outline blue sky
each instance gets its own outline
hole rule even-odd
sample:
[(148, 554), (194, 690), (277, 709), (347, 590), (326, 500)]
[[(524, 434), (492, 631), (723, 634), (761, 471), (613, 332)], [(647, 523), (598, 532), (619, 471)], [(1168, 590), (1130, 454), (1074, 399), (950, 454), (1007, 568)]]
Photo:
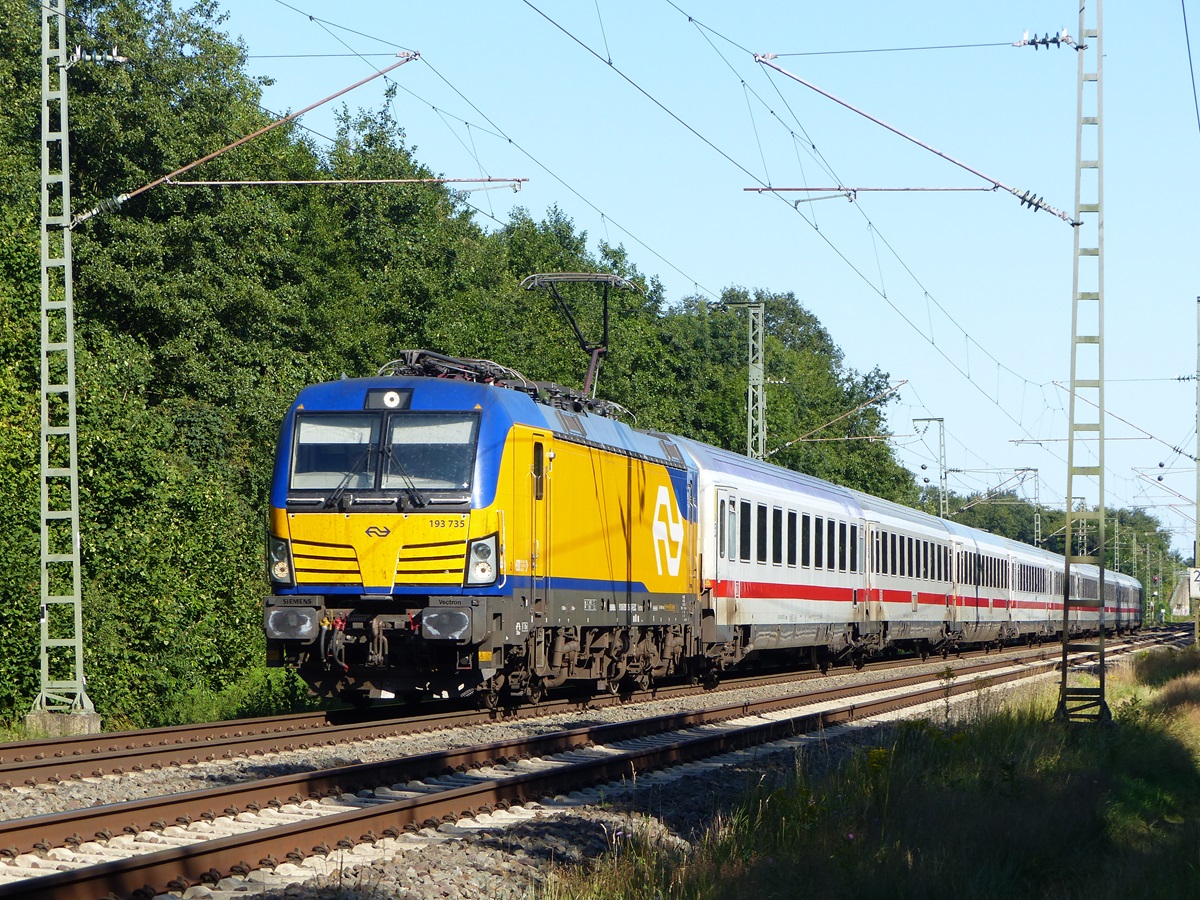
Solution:
[[(275, 79), (264, 100), (274, 111), (298, 110), (390, 64), (401, 48), (422, 56), (387, 76), (397, 89), (392, 109), (421, 161), (444, 177), (528, 177), (523, 189), (472, 192), (485, 227), (520, 204), (538, 219), (555, 204), (596, 242), (624, 244), (638, 268), (663, 280), (669, 301), (696, 294), (714, 297), (730, 285), (792, 292), (823, 321), (855, 370), (878, 366), (904, 385), (887, 412), (900, 460), (936, 481), (938, 433), (913, 418), (944, 417), (950, 488), (963, 494), (999, 485), (1017, 468), (1038, 468), (1042, 504), (1062, 506), (1066, 491), (1066, 392), (1054, 383), (1069, 380), (1072, 227), (1001, 192), (870, 193), (792, 205), (797, 196), (747, 193), (751, 186), (978, 187), (987, 183), (754, 61), (753, 53), (780, 53), (776, 64), (994, 179), (1036, 193), (1058, 209), (1074, 211), (1076, 51), (1011, 47), (1025, 33), (1079, 32), (1076, 3), (721, 3), (704, 0), (322, 3), (315, 0), (226, 0), (228, 32), (246, 43), (251, 73)], [(1196, 343), (1199, 284), (1192, 213), (1200, 204), (1194, 168), (1199, 143), (1181, 4), (1109, 4), (1104, 11), (1104, 159), (1108, 506), (1150, 506), (1174, 532), (1173, 544), (1190, 556), (1194, 534), (1196, 383)], [(386, 81), (379, 79), (342, 98), (352, 109), (382, 105)], [(300, 121), (321, 137), (335, 132), (332, 108), (320, 108)], [(769, 386), (768, 404), (794, 402), (794, 386)], [(1189, 24), (1200, 43), (1200, 6)], [(1019, 490), (1032, 500), (1032, 480)]]

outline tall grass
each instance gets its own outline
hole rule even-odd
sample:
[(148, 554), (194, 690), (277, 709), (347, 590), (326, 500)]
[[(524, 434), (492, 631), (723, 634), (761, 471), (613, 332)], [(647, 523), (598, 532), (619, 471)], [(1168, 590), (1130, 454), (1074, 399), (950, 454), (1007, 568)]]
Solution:
[(1108, 680), (1116, 721), (1112, 727), (1063, 725), (1053, 722), (1056, 688), (1013, 704), (977, 703), (966, 718), (933, 724), (915, 720), (879, 731), (872, 742), (826, 766), (818, 754), (800, 755), (782, 783), (754, 785), (735, 809), (720, 816), (684, 853), (637, 833), (623, 835), (590, 870), (564, 873), (549, 886), (548, 898), (804, 898), (1108, 898), (1200, 896), (1200, 655), (1188, 652), (1150, 654)]

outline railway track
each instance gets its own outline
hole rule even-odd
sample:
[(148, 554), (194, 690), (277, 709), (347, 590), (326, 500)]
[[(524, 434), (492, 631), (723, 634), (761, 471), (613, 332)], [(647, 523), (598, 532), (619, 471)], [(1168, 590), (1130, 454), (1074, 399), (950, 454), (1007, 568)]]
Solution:
[[(921, 703), (937, 703), (991, 685), (1054, 671), (1059, 654), (1047, 652), (1042, 659), (981, 659), (959, 666), (952, 679), (929, 673), (879, 679), (875, 683), (730, 704), (624, 723), (597, 725), (394, 760), (298, 774), (212, 790), (0, 823), (0, 848), (10, 864), (0, 868), (0, 898), (53, 898), (72, 900), (105, 896), (132, 897), (140, 891), (183, 891), (190, 886), (262, 869), (267, 879), (304, 880), (314, 874), (312, 863), (367, 846), (385, 851), (421, 829), (460, 819), (491, 821), (509, 807), (542, 797), (621, 781), (642, 773)], [(1111, 643), (1113, 656), (1145, 646), (1144, 640)], [(1094, 664), (1088, 653), (1073, 657), (1073, 665)], [(45, 873), (58, 865), (68, 870)]]
[[(492, 711), (455, 707), (444, 704), (422, 704), (418, 712), (395, 708), (311, 712), (290, 715), (136, 731), (60, 737), (47, 740), (0, 744), (0, 789), (72, 781), (188, 765), (245, 759), (266, 754), (353, 744), (440, 729), (489, 724), (607, 707), (626, 702), (655, 700), (820, 679), (820, 672), (807, 671), (741, 677), (721, 682), (715, 690), (687, 684), (664, 686), (621, 696), (595, 696), (557, 699), (530, 706)], [(1014, 648), (989, 655), (980, 649), (964, 653), (960, 659), (989, 658), (1043, 659), (1058, 658), (1058, 648), (1049, 645), (1034, 649)], [(926, 664), (924, 660), (913, 658), (905, 660), (883, 660), (868, 664), (867, 671), (887, 671)]]

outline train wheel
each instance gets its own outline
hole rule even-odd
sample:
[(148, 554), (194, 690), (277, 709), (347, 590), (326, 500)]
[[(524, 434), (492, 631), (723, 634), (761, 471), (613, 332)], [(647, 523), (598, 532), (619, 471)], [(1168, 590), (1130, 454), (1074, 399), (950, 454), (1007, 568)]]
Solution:
[(544, 687), (540, 678), (531, 677), (527, 687), (527, 695), (529, 702), (535, 705), (539, 704), (543, 698), (545, 693)]

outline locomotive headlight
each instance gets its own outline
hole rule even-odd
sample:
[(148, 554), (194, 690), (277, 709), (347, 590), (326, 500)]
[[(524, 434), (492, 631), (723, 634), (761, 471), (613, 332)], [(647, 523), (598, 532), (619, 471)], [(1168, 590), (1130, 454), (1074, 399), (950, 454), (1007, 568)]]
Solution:
[(290, 554), (289, 542), (269, 534), (268, 539), (269, 566), (270, 574), (273, 581), (289, 585), (294, 584)]
[(497, 542), (497, 535), (493, 534), (470, 542), (467, 553), (467, 568), (465, 582), (466, 586), (480, 586), (495, 583), (497, 576), (496, 554)]
[(319, 633), (321, 610), (309, 607), (268, 607), (264, 614), (264, 630), (267, 637), (274, 640), (293, 640), (311, 643)]
[(422, 611), (420, 617), (421, 635), (428, 640), (468, 640), (471, 634), (471, 617), (469, 611), (453, 608), (429, 607)]
[(383, 396), (383, 400), (384, 406), (390, 409), (393, 409), (399, 406), (401, 399), (400, 394), (395, 391), (387, 391)]

